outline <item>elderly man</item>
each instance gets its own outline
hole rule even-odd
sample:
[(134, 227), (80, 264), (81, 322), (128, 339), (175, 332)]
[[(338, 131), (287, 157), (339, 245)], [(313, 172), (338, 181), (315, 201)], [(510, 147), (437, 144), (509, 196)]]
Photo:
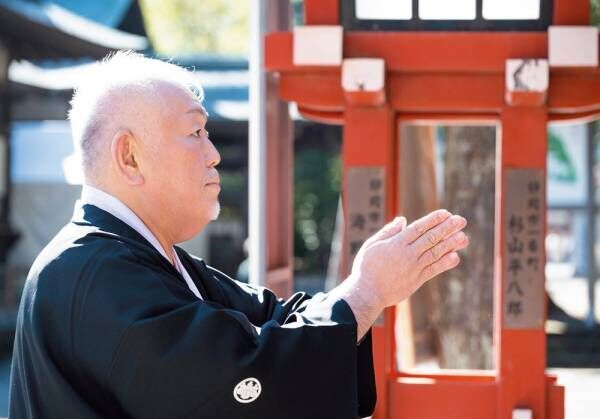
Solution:
[(70, 117), (75, 145), (82, 158), (85, 182), (71, 222), (59, 232), (34, 262), (23, 291), (15, 342), (10, 389), (10, 417), (15, 418), (336, 418), (345, 419), (372, 413), (375, 397), (369, 329), (383, 308), (404, 300), (428, 279), (459, 264), (458, 250), (467, 246), (464, 219), (441, 209), (407, 226), (404, 218), (397, 218), (369, 239), (360, 250), (349, 277), (333, 291), (310, 297), (299, 292), (286, 301), (277, 299), (269, 290), (236, 282), (174, 245), (192, 238), (219, 214), (219, 176), (216, 169), (220, 158), (206, 131), (207, 115), (202, 106), (202, 90), (188, 72), (176, 66), (130, 53), (118, 53), (100, 63), (91, 78), (74, 93)]

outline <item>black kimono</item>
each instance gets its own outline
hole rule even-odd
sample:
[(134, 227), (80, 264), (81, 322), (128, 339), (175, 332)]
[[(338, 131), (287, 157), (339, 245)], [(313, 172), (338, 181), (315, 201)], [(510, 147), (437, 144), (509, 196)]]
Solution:
[(18, 319), (13, 358), (9, 400), (9, 418), (254, 418), (335, 418), (346, 419), (370, 415), (376, 402), (370, 336), (356, 345), (357, 324), (351, 310), (345, 301), (323, 294), (311, 297), (299, 292), (286, 301), (279, 300), (268, 290), (237, 282), (176, 247), (177, 254), (205, 300), (200, 300), (191, 292), (179, 272), (136, 231), (112, 215), (92, 205), (77, 208), (73, 219), (41, 253), (32, 267), (24, 289)]

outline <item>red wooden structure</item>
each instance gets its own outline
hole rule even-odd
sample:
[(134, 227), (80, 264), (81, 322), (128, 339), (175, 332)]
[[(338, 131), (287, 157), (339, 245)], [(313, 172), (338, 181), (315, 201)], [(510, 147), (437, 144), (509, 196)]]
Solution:
[[(386, 310), (384, 323), (374, 328), (378, 402), (374, 418), (470, 419), (518, 417), (518, 408), (527, 409), (533, 418), (563, 419), (564, 391), (554, 378), (546, 375), (546, 339), (543, 320), (537, 327), (521, 328), (508, 327), (504, 313), (508, 277), (503, 269), (508, 257), (505, 247), (508, 218), (506, 173), (515, 168), (537, 169), (546, 174), (547, 122), (562, 120), (587, 120), (600, 117), (600, 70), (599, 66), (549, 66), (547, 88), (536, 91), (509, 90), (506, 83), (507, 59), (548, 59), (550, 46), (549, 34), (547, 30), (525, 32), (513, 31), (349, 31), (343, 30), (343, 58), (381, 58), (385, 64), (385, 86), (383, 92), (358, 91), (351, 95), (342, 87), (342, 65), (300, 65), (294, 62), (294, 34), (290, 32), (271, 33), (265, 39), (265, 60), (267, 71), (278, 76), (278, 94), (281, 99), (297, 103), (300, 113), (305, 117), (316, 121), (343, 125), (343, 160), (345, 177), (352, 168), (377, 166), (385, 169), (385, 215), (389, 220), (397, 214), (398, 135), (400, 121), (491, 121), (501, 128), (497, 162), (497, 195), (495, 229), (496, 251), (496, 272), (494, 280), (494, 348), (496, 369), (488, 372), (474, 371), (428, 374), (415, 374), (399, 371), (395, 364), (394, 309)], [(589, 0), (554, 0), (550, 19), (553, 26), (589, 26)], [(305, 25), (341, 26), (341, 2), (337, 0), (304, 0)], [(543, 280), (534, 291), (541, 296), (544, 292)], [(540, 318), (545, 318), (545, 308), (542, 303)]]

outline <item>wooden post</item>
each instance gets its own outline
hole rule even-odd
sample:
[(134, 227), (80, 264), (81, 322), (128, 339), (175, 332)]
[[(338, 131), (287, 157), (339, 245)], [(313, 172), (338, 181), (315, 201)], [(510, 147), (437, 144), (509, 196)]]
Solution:
[[(290, 296), (293, 292), (293, 138), (293, 126), (289, 115), (288, 104), (279, 98), (277, 74), (268, 73), (266, 83), (266, 163), (266, 278), (265, 285), (274, 291), (281, 297)], [(291, 22), (291, 11), (289, 1), (273, 0), (268, 0), (267, 13), (267, 31), (288, 30)]]
[(596, 231), (596, 188), (594, 176), (595, 156), (596, 148), (594, 123), (587, 123), (587, 168), (586, 172), (587, 180), (587, 191), (586, 214), (588, 230), (588, 242), (586, 252), (586, 263), (588, 267), (588, 278), (587, 289), (588, 311), (585, 321), (586, 325), (589, 329), (593, 329), (596, 325), (595, 312), (596, 303), (595, 296), (595, 284), (598, 273), (597, 265), (595, 255)]
[[(6, 259), (8, 251), (19, 236), (11, 229), (9, 217), (11, 184), (10, 179), (10, 121), (11, 115), (10, 102), (10, 98), (8, 90), (8, 68), (11, 60), (9, 48), (0, 41), (0, 265), (4, 270), (4, 263)], [(0, 275), (5, 276), (1, 272)]]
[(544, 323), (546, 317), (544, 272), (545, 260), (544, 242), (546, 219), (545, 187), (547, 146), (547, 109), (543, 107), (504, 107), (501, 117), (500, 165), (498, 163), (499, 203), (496, 207), (496, 249), (495, 314), (495, 337), (498, 395), (498, 419), (511, 419), (513, 408), (527, 408), (532, 410), (534, 418), (546, 418), (546, 341)]
[[(368, 167), (376, 169), (383, 168), (385, 176), (385, 217), (389, 220), (395, 215), (396, 197), (395, 186), (393, 180), (396, 174), (395, 161), (396, 128), (393, 111), (388, 106), (376, 107), (359, 107), (347, 106), (344, 115), (343, 146), (344, 188), (343, 193), (345, 229), (345, 242), (349, 239), (348, 229), (352, 221), (350, 217), (348, 205), (348, 194), (362, 193), (366, 197), (367, 191), (348, 191), (347, 184), (349, 170)], [(387, 410), (388, 399), (387, 394), (389, 379), (395, 371), (394, 324), (394, 308), (386, 310), (383, 323), (376, 324), (373, 328), (374, 361), (378, 396), (374, 417), (380, 419), (385, 418), (384, 414)], [(351, 268), (352, 258), (349, 256), (347, 270)], [(353, 250), (346, 243), (346, 249)]]
[[(8, 204), (8, 189), (9, 167), (9, 143), (10, 121), (10, 101), (8, 89), (8, 70), (10, 62), (10, 53), (7, 46), (0, 42), (0, 223), (3, 227), (7, 224)], [(0, 259), (4, 260), (4, 252), (1, 253)]]
[(7, 46), (0, 41), (0, 293), (3, 294), (1, 299), (0, 308), (12, 307), (14, 303), (11, 298), (14, 290), (7, 278), (6, 261), (8, 252), (18, 237), (18, 234), (11, 228), (9, 216), (10, 204), (10, 192), (11, 188), (10, 175), (10, 123), (11, 113), (10, 98), (8, 90), (8, 70), (11, 59), (10, 52)]

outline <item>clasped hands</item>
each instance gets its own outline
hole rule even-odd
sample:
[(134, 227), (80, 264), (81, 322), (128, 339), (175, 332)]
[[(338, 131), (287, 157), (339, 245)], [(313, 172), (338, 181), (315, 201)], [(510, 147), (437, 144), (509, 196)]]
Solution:
[(463, 230), (468, 222), (463, 217), (452, 214), (446, 210), (437, 210), (408, 225), (405, 217), (398, 217), (378, 231), (363, 244), (355, 258), (350, 276), (334, 292), (344, 298), (354, 312), (358, 325), (358, 338), (360, 339), (372, 324), (383, 308), (397, 304), (407, 298), (428, 280), (457, 266), (460, 261), (458, 251), (468, 246), (469, 240)]

